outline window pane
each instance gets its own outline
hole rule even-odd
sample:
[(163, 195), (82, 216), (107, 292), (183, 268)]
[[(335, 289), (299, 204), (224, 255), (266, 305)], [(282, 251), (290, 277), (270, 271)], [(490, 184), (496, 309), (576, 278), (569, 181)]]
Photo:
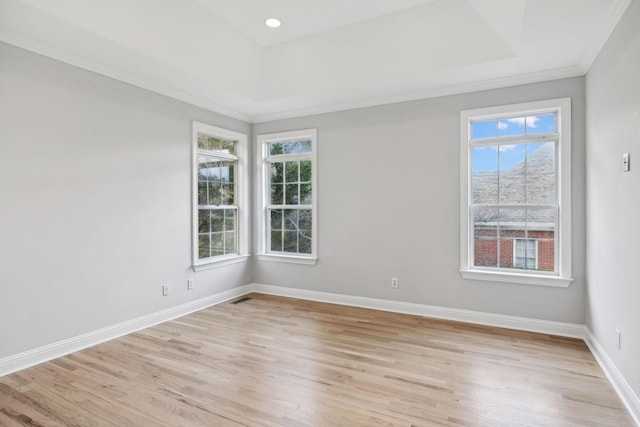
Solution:
[(278, 230), (279, 231), (272, 231), (271, 234), (271, 251), (280, 252), (282, 252), (282, 231)]
[(475, 147), (471, 149), (472, 161), (472, 199), (474, 204), (496, 204), (498, 201), (498, 151), (497, 147)]
[(526, 189), (526, 202), (532, 204), (551, 204), (553, 205), (557, 203), (555, 153), (555, 141), (548, 143), (530, 143), (527, 147), (527, 166)]
[(304, 184), (300, 184), (300, 204), (307, 205), (313, 204), (312, 203), (312, 190), (311, 183), (308, 183)]
[(210, 235), (208, 234), (198, 235), (198, 242), (199, 246), (198, 257), (199, 259), (208, 258), (210, 255)]
[(225, 254), (228, 254), (237, 252), (236, 247), (236, 233), (234, 232), (226, 232), (224, 233), (225, 245)]
[(298, 253), (298, 231), (283, 231), (283, 251), (291, 253)]
[(525, 117), (520, 117), (518, 118), (512, 118), (499, 120), (497, 125), (498, 129), (498, 136), (501, 137), (510, 136), (525, 135)]
[(557, 128), (556, 121), (556, 114), (544, 114), (546, 115), (528, 116), (526, 119), (526, 133), (530, 135), (533, 134), (552, 133), (556, 133)]
[(487, 138), (495, 138), (497, 135), (497, 120), (492, 120), (488, 121), (471, 122), (471, 135), (472, 139)]
[(497, 257), (498, 247), (497, 239), (474, 238), (474, 266), (483, 267), (497, 267), (498, 255)]
[(284, 201), (284, 186), (281, 184), (272, 184), (271, 187), (271, 194), (270, 196), (271, 204), (276, 205), (282, 205)]
[(299, 229), (298, 222), (298, 209), (284, 209), (283, 212), (284, 219), (283, 224), (285, 230), (295, 231)]
[(283, 143), (273, 143), (269, 144), (269, 154), (272, 155), (279, 155), (284, 154), (284, 147)]
[(235, 141), (227, 140), (211, 136), (204, 134), (198, 134), (198, 148), (200, 149), (212, 151), (219, 151), (230, 154), (235, 154)]
[(224, 211), (219, 209), (216, 209), (211, 211), (211, 230), (214, 232), (219, 232), (224, 230)]
[(211, 233), (211, 255), (214, 256), (224, 255), (224, 233)]
[(285, 187), (285, 204), (290, 205), (295, 205), (299, 204), (299, 185), (297, 184), (287, 184)]
[(220, 188), (220, 196), (219, 198), (221, 202), (220, 204), (223, 205), (230, 206), (235, 205), (234, 186), (229, 184), (223, 184)]
[(208, 185), (206, 179), (200, 179), (199, 177), (198, 182), (198, 199), (197, 204), (200, 205), (208, 205)]
[(224, 226), (224, 230), (227, 231), (235, 231), (236, 229), (236, 211), (228, 210), (225, 213)]
[(499, 253), (498, 267), (503, 268), (513, 268), (513, 262), (514, 240), (518, 239), (527, 238), (527, 232), (526, 209), (508, 209), (500, 208), (498, 219)]
[(515, 145), (502, 145), (499, 149), (499, 161), (500, 165), (499, 182), (499, 203), (504, 204), (512, 204), (525, 203), (525, 183), (526, 169), (525, 165), (526, 149), (526, 144), (517, 144)]
[[(211, 156), (199, 155), (198, 158), (199, 204), (213, 205), (236, 204), (233, 200), (233, 193), (235, 179), (234, 174), (235, 162), (224, 160)], [(205, 182), (207, 187), (207, 198), (205, 203), (204, 188)], [(202, 191), (202, 196), (199, 195)]]
[(301, 231), (298, 238), (299, 242), (299, 253), (304, 254), (311, 254), (312, 250), (312, 238), (311, 233), (310, 231), (306, 232), (305, 231)]
[(537, 270), (540, 271), (555, 272), (555, 241), (551, 239), (538, 239), (538, 266)]
[(211, 232), (210, 215), (210, 209), (198, 209), (198, 231), (201, 235), (201, 233), (207, 233)]
[(474, 242), (474, 265), (485, 267), (497, 267), (498, 255), (497, 225), (498, 223), (498, 209), (486, 208), (475, 208), (472, 210)]
[(224, 214), (224, 231), (235, 231), (236, 229), (237, 214), (237, 210), (233, 209), (225, 209), (223, 210)]
[(304, 161), (300, 161), (300, 182), (311, 182), (312, 176), (312, 163), (309, 159)]
[(281, 210), (271, 210), (270, 213), (270, 217), (271, 229), (274, 230), (281, 230), (283, 227), (283, 222), (282, 224), (283, 216), (283, 211)]
[(299, 181), (298, 170), (299, 172), (299, 163), (297, 162), (286, 162), (285, 165), (285, 182), (288, 183), (294, 183)]
[(214, 206), (218, 206), (222, 204), (222, 190), (221, 186), (219, 182), (208, 182), (208, 204)]
[(298, 225), (299, 229), (310, 232), (312, 229), (312, 211), (309, 209), (305, 209), (303, 210), (299, 210), (298, 215)]
[[(556, 207), (540, 209), (527, 209), (527, 218), (528, 238), (538, 240), (538, 270), (543, 271), (555, 271), (555, 243), (556, 237), (555, 233), (556, 223)], [(535, 268), (534, 264), (531, 268)]]
[(284, 180), (284, 163), (280, 162), (276, 163), (272, 163), (271, 166), (271, 171), (270, 182), (273, 183), (282, 183)]
[(290, 141), (283, 143), (284, 149), (284, 154), (289, 154), (310, 153), (312, 145), (311, 140), (297, 140), (295, 141)]

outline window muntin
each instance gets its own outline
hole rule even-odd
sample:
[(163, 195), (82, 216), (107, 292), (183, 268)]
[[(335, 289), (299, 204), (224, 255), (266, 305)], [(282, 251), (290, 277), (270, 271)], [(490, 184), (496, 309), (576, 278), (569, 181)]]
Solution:
[(268, 255), (315, 259), (317, 242), (316, 237), (316, 171), (315, 166), (316, 133), (314, 129), (279, 134), (261, 135), (258, 138), (263, 160), (264, 215), (262, 253)]
[(246, 227), (246, 220), (243, 216), (244, 194), (243, 182), (247, 182), (243, 176), (243, 155), (246, 150), (246, 135), (194, 121), (193, 126), (194, 173), (193, 230), (194, 241), (193, 260), (194, 267), (240, 256), (245, 252), (246, 242), (242, 241)]
[[(560, 278), (570, 278), (570, 99), (563, 99), (533, 103), (466, 111), (461, 112), (461, 271), (464, 277), (492, 279), (489, 274), (484, 277), (476, 274), (471, 277), (467, 272), (500, 273), (501, 281), (508, 281), (504, 273), (553, 276)], [(529, 244), (522, 241), (533, 241), (540, 254), (535, 263), (515, 256), (516, 246)], [(528, 281), (516, 279), (520, 284)]]

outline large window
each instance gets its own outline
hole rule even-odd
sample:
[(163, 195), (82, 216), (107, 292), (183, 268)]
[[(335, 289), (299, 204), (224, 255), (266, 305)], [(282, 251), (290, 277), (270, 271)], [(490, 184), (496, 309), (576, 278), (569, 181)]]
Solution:
[(262, 259), (281, 260), (308, 263), (314, 263), (317, 257), (316, 168), (315, 154), (316, 150), (316, 129), (306, 130), (264, 135), (258, 136), (258, 143), (262, 165), (262, 199), (263, 215), (261, 225), (261, 240), (260, 244)]
[(193, 127), (193, 259), (194, 268), (222, 261), (230, 261), (246, 255), (247, 245), (245, 240), (247, 224), (244, 199), (246, 195), (244, 171), (247, 139), (246, 135), (194, 121)]
[(461, 273), (467, 278), (567, 287), (571, 280), (570, 187), (570, 99), (561, 99), (532, 103), (465, 111), (461, 112)]

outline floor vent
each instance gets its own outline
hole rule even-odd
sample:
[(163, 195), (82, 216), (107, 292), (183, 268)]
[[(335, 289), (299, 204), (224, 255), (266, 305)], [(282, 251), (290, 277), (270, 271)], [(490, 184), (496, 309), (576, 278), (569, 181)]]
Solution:
[(252, 299), (249, 297), (244, 297), (242, 298), (241, 298), (230, 303), (233, 304), (238, 304), (243, 303)]

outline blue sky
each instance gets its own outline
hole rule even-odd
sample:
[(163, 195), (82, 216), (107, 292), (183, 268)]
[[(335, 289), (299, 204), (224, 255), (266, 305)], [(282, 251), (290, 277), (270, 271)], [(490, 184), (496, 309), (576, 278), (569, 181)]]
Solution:
[[(554, 114), (543, 115), (477, 122), (473, 122), (471, 127), (473, 139), (484, 138), (498, 138), (508, 136), (544, 134), (556, 131), (556, 118)], [(524, 160), (525, 154), (529, 155), (541, 147), (543, 143), (536, 143), (509, 145), (496, 146), (484, 146), (472, 148), (472, 173), (475, 174), (479, 172), (505, 170)]]

